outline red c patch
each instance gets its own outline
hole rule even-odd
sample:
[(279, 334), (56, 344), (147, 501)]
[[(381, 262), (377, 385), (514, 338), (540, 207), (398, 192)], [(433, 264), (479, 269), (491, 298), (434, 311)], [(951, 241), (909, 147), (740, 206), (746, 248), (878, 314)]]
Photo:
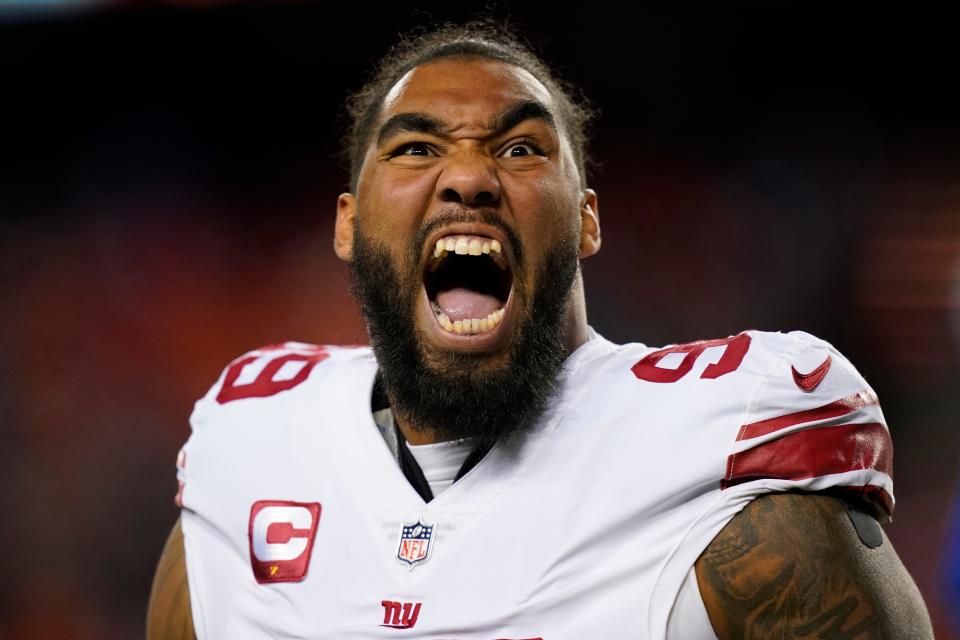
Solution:
[(265, 500), (255, 502), (251, 508), (248, 529), (250, 560), (257, 583), (296, 582), (303, 580), (307, 574), (321, 509), (320, 502), (306, 503), (288, 501)]

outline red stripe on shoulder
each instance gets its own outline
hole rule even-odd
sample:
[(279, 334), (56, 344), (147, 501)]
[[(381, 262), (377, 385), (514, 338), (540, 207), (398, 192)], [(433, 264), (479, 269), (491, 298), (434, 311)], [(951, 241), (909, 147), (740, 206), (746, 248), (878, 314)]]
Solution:
[(875, 394), (864, 391), (841, 399), (819, 407), (772, 418), (748, 424), (742, 425), (737, 437), (738, 441), (757, 437), (787, 428), (799, 424), (837, 417), (844, 416), (864, 407), (878, 405), (878, 400)]
[(768, 478), (799, 480), (862, 469), (874, 469), (892, 477), (893, 446), (887, 429), (880, 423), (869, 423), (813, 428), (792, 433), (728, 457), (727, 471), (721, 483), (722, 489), (755, 479)]

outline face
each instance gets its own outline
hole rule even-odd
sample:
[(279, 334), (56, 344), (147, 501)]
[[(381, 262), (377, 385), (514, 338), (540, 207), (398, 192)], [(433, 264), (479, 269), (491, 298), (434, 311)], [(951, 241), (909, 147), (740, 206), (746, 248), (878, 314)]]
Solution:
[(569, 348), (570, 323), (576, 319), (570, 296), (579, 286), (579, 258), (594, 253), (599, 245), (595, 193), (581, 185), (573, 153), (551, 95), (532, 75), (512, 65), (486, 60), (444, 60), (417, 67), (400, 80), (387, 95), (360, 173), (356, 194), (340, 195), (335, 245), (339, 256), (350, 261), (355, 293), (361, 302), (390, 401), (418, 428), (436, 433), (442, 440), (457, 437), (497, 438), (526, 424), (541, 410)]

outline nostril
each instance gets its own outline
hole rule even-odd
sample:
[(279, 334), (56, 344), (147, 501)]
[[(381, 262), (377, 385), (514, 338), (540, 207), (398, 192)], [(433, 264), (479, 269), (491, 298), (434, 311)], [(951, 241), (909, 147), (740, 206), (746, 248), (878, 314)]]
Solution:
[(442, 191), (442, 198), (444, 201), (457, 203), (464, 204), (462, 199), (457, 191), (451, 188), (447, 188)]
[(469, 205), (490, 205), (495, 204), (497, 198), (491, 191), (482, 191), (478, 192), (471, 197), (467, 194), (452, 188), (447, 188), (442, 191), (442, 199), (448, 202), (452, 202)]
[(486, 191), (482, 191), (477, 193), (474, 199), (476, 204), (492, 204), (495, 199), (492, 193)]

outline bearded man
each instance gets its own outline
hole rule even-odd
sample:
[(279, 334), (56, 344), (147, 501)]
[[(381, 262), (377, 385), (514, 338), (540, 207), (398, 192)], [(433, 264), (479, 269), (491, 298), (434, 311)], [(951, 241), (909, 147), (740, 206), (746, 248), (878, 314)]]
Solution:
[(382, 61), (372, 81), (348, 103), (353, 122), (346, 144), (352, 187), (338, 198), (334, 249), (350, 266), (353, 288), (367, 323), (372, 349), (286, 343), (252, 351), (231, 363), (191, 415), (192, 434), (177, 460), (182, 515), (161, 558), (147, 618), (150, 638), (520, 638), (930, 638), (933, 633), (919, 593), (877, 522), (892, 515), (892, 444), (875, 394), (850, 363), (829, 344), (805, 333), (744, 332), (733, 337), (660, 348), (607, 342), (587, 324), (580, 261), (600, 250), (598, 195), (586, 185), (586, 105), (516, 38), (492, 23), (443, 27), (399, 45)]

